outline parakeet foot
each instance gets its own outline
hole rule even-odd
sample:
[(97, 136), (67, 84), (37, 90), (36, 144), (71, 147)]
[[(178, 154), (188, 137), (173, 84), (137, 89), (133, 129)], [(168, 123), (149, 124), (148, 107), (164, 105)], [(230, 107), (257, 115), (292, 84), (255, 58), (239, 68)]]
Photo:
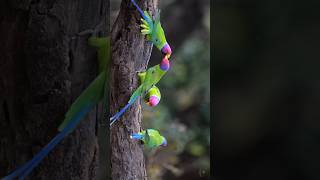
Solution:
[(146, 71), (140, 71), (142, 72), (137, 72), (137, 74), (139, 78), (140, 83), (141, 85), (144, 81), (146, 75)]
[(142, 23), (140, 25), (141, 29), (141, 33), (144, 35), (148, 35), (152, 33), (152, 29), (146, 20), (145, 20), (141, 18)]

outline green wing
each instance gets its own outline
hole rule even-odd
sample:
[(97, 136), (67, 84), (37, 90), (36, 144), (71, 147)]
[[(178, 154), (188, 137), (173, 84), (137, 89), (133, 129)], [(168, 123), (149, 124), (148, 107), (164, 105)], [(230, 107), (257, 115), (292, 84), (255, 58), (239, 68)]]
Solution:
[(59, 126), (58, 130), (60, 131), (69, 123), (71, 119), (84, 109), (87, 105), (88, 103), (95, 104), (96, 104), (103, 98), (105, 81), (106, 77), (106, 73), (105, 71), (101, 73), (100, 73), (98, 77), (91, 83), (75, 101), (71, 106), (66, 114), (65, 118), (61, 125)]
[(148, 132), (148, 128), (145, 132), (145, 139), (144, 137), (146, 145), (150, 145), (150, 136)]
[(143, 85), (140, 85), (134, 92), (131, 96), (128, 102), (128, 104), (130, 104), (134, 102), (138, 96), (140, 96), (143, 92), (142, 88), (143, 90)]
[(110, 57), (110, 37), (90, 37), (88, 40), (88, 44), (91, 46), (98, 48), (97, 50), (98, 56), (99, 69), (99, 73), (100, 73), (106, 69), (108, 65)]
[(154, 148), (160, 146), (162, 142), (162, 138), (160, 134), (157, 130), (151, 129), (147, 129), (146, 132), (145, 138), (146, 146), (150, 148)]
[(61, 125), (59, 126), (58, 130), (61, 131), (72, 119), (75, 116), (80, 112), (84, 110), (84, 109), (89, 103), (92, 104), (96, 104), (101, 100), (103, 99), (106, 79), (106, 75), (107, 75), (106, 71), (108, 63), (110, 59), (110, 37), (91, 37), (88, 39), (88, 43), (90, 46), (97, 47), (99, 70), (99, 75), (95, 79), (82, 93), (75, 101), (71, 106), (65, 116), (65, 118)]
[(153, 86), (155, 81), (154, 76), (155, 72), (156, 74), (156, 69), (154, 65), (152, 68), (151, 66), (148, 70), (147, 68), (146, 74), (144, 80), (144, 81), (141, 86), (142, 86), (142, 91), (143, 93), (147, 93), (148, 90)]
[(167, 42), (166, 39), (165, 34), (160, 22), (160, 10), (157, 10), (155, 16), (154, 26), (152, 30), (151, 38), (154, 45), (160, 50), (162, 49)]
[(147, 70), (145, 73), (139, 73), (144, 75), (142, 76), (144, 77), (140, 77), (140, 80), (143, 81), (141, 85), (134, 91), (130, 98), (128, 103), (130, 103), (135, 100), (136, 100), (136, 97), (141, 95), (144, 96), (147, 92), (153, 85), (153, 78), (152, 74), (156, 71), (155, 67), (152, 67), (148, 69)]

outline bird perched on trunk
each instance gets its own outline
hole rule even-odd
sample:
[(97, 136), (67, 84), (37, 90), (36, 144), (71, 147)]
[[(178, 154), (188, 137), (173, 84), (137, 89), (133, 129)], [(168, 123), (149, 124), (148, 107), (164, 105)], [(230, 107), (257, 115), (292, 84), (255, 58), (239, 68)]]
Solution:
[(147, 36), (147, 39), (153, 43), (163, 54), (170, 56), (172, 52), (171, 48), (166, 39), (165, 34), (160, 22), (160, 10), (157, 10), (154, 19), (152, 18), (151, 17), (147, 11), (142, 11), (141, 9), (134, 0), (130, 0), (137, 9), (142, 17), (141, 22), (142, 20), (142, 24), (139, 26), (142, 28), (141, 32), (142, 34)]
[(91, 37), (88, 41), (89, 45), (97, 47), (98, 56), (99, 74), (93, 81), (81, 94), (74, 102), (66, 113), (65, 118), (61, 124), (58, 129), (59, 131), (55, 137), (39, 152), (30, 160), (20, 167), (8, 175), (2, 178), (2, 180), (11, 180), (15, 178), (23, 179), (41, 162), (43, 158), (47, 156), (49, 152), (71, 132), (72, 132), (79, 123), (86, 115), (86, 114), (92, 110), (94, 106), (98, 104), (105, 96), (104, 90), (107, 79), (107, 67), (109, 62), (110, 56), (110, 37), (103, 37), (99, 38), (95, 37)]
[[(154, 66), (148, 69), (144, 72), (139, 72), (138, 75), (140, 79), (141, 84), (140, 85), (133, 93), (130, 98), (127, 104), (119, 111), (113, 116), (110, 119), (110, 126), (117, 121), (120, 117), (140, 96), (145, 97), (151, 89), (152, 88), (158, 83), (163, 76), (168, 70), (170, 66), (170, 64), (167, 58), (167, 56), (165, 56), (160, 64)], [(156, 104), (160, 101), (160, 97), (159, 98), (158, 96), (159, 100)], [(159, 94), (160, 95), (160, 90), (159, 92), (158, 90)], [(156, 94), (156, 90), (154, 93)]]
[[(160, 64), (159, 64), (148, 69), (144, 72), (138, 72), (138, 76), (140, 77), (141, 83), (139, 87), (134, 91), (126, 105), (121, 109), (113, 116), (110, 119), (110, 126), (115, 123), (126, 110), (141, 96), (145, 97), (151, 88), (155, 86), (155, 85), (170, 68), (170, 64), (169, 59), (172, 53), (170, 46), (167, 42), (164, 31), (161, 25), (160, 20), (160, 10), (156, 11), (155, 19), (153, 19), (146, 10), (144, 13), (134, 0), (130, 0), (137, 9), (143, 18), (141, 19), (142, 23), (140, 26), (142, 28), (141, 33), (146, 36), (148, 40), (152, 41), (153, 44), (165, 55)], [(161, 98), (155, 99), (157, 98), (151, 96), (149, 101), (156, 102), (158, 103), (147, 103), (152, 106), (157, 105)], [(159, 93), (160, 95), (160, 90)]]
[(147, 129), (138, 133), (134, 133), (131, 135), (130, 136), (131, 139), (139, 140), (142, 141), (145, 146), (149, 148), (155, 148), (160, 146), (164, 147), (167, 146), (167, 141), (165, 137), (161, 136), (159, 132), (157, 130), (153, 129)]

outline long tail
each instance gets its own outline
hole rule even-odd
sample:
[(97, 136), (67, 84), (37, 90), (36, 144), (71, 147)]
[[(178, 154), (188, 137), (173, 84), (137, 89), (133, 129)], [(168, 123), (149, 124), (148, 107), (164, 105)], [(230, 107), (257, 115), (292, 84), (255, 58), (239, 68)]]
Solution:
[(143, 18), (143, 19), (148, 20), (149, 18), (145, 15), (141, 9), (136, 3), (134, 0), (131, 0), (131, 1), (137, 9)]
[(115, 123), (124, 112), (134, 103), (139, 96), (135, 96), (134, 98), (129, 101), (125, 107), (124, 107), (118, 112), (113, 116), (110, 118), (110, 128), (114, 122)]
[(11, 180), (19, 176), (21, 177), (18, 179), (24, 179), (41, 161), (63, 138), (71, 132), (85, 115), (90, 111), (93, 106), (92, 105), (88, 105), (80, 112), (76, 115), (70, 123), (49, 142), (34, 158), (30, 160), (21, 167), (16, 170), (7, 176), (1, 179), (4, 180)]
[(130, 138), (133, 139), (142, 140), (143, 139), (143, 135), (136, 133), (132, 133), (134, 134), (130, 135)]

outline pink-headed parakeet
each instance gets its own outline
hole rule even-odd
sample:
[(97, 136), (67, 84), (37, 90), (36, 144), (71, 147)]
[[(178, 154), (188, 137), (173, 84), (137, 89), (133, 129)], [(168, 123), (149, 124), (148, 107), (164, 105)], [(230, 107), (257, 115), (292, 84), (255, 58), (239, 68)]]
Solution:
[(110, 119), (110, 126), (118, 120), (119, 118), (140, 96), (145, 97), (149, 90), (157, 84), (163, 76), (169, 70), (170, 64), (167, 56), (165, 56), (160, 64), (159, 64), (147, 69), (145, 72), (139, 72), (138, 75), (140, 78), (141, 83), (139, 87), (134, 91), (129, 100), (127, 104), (118, 112), (113, 116)]
[(160, 10), (157, 10), (154, 19), (152, 18), (151, 17), (147, 11), (142, 11), (141, 9), (134, 0), (130, 0), (137, 9), (143, 18), (141, 19), (142, 23), (140, 26), (142, 28), (141, 33), (147, 36), (147, 39), (151, 41), (163, 54), (170, 56), (172, 52), (171, 48), (166, 39), (165, 34), (160, 22)]
[(155, 106), (160, 102), (161, 98), (161, 94), (159, 89), (157, 88), (159, 87), (154, 86), (152, 87), (151, 87), (149, 91), (146, 94), (144, 98), (145, 103), (150, 106), (153, 107)]

